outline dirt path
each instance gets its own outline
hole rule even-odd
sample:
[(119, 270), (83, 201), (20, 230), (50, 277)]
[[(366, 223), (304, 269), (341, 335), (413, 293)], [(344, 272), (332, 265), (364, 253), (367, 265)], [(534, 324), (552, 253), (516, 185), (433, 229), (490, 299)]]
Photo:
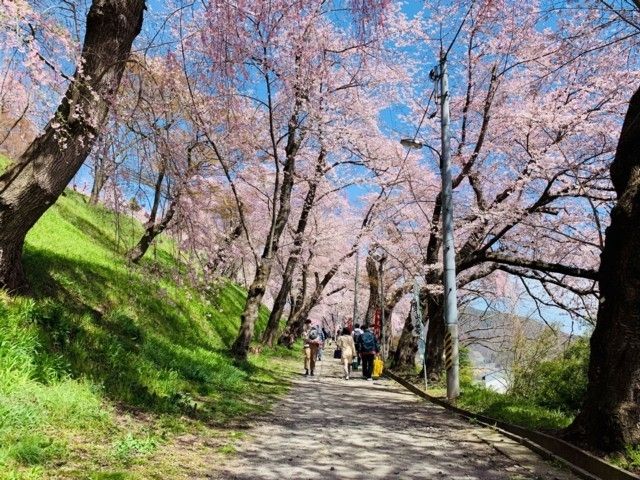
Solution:
[(524, 447), (488, 429), (472, 425), (437, 406), (422, 401), (391, 380), (363, 381), (358, 371), (349, 382), (341, 378), (338, 361), (327, 357), (318, 368), (315, 377), (297, 377), (289, 396), (274, 410), (273, 414), (252, 429), (247, 439), (238, 446), (238, 453), (220, 466), (212, 478), (235, 479), (358, 479), (543, 480), (569, 480), (577, 477), (553, 467)]

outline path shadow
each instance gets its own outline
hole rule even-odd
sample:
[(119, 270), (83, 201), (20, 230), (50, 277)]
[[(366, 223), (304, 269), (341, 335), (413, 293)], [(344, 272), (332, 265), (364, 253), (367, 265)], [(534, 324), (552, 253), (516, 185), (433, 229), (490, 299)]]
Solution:
[(356, 379), (342, 381), (337, 361), (323, 361), (320, 377), (296, 378), (293, 392), (268, 420), (255, 429), (252, 440), (242, 445), (237, 459), (231, 461), (222, 469), (221, 478), (238, 480), (271, 479), (412, 479), (499, 480), (555, 478), (541, 475), (535, 468), (525, 468), (498, 452), (473, 433), (478, 429), (441, 408), (421, 401), (389, 380), (382, 380), (371, 383)]

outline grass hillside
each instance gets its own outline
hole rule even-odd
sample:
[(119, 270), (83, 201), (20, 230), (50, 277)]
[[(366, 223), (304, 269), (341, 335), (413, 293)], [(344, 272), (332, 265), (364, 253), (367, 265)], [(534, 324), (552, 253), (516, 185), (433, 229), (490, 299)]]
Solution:
[[(246, 292), (229, 282), (201, 293), (187, 282), (188, 270), (177, 259), (170, 241), (161, 242), (137, 268), (126, 265), (123, 254), (142, 231), (139, 223), (126, 216), (119, 217), (101, 207), (90, 207), (80, 193), (68, 192), (45, 215), (28, 236), (25, 251), (25, 264), (34, 293), (33, 298), (12, 298), (0, 293), (0, 479), (43, 478), (131, 479), (136, 478), (189, 478), (188, 467), (198, 468), (197, 446), (210, 449), (212, 445), (224, 452), (234, 449), (228, 442), (241, 435), (230, 428), (242, 419), (264, 410), (287, 387), (278, 353), (271, 350), (238, 365), (225, 353), (236, 332)], [(176, 446), (185, 436), (190, 437), (188, 457)], [(263, 328), (268, 312), (262, 309), (258, 332)], [(180, 462), (172, 462), (173, 455), (180, 455)]]

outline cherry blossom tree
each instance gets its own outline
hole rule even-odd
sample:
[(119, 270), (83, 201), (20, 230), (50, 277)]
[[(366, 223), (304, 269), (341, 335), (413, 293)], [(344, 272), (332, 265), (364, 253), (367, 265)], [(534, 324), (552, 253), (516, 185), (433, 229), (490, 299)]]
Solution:
[[(627, 79), (632, 75), (624, 61), (614, 64), (610, 61), (611, 52), (590, 51), (585, 47), (592, 38), (588, 29), (577, 29), (569, 42), (555, 31), (541, 28), (540, 23), (546, 21), (535, 4), (524, 7), (506, 2), (474, 5), (471, 10), (455, 49), (450, 52), (452, 68), (465, 81), (456, 88), (452, 100), (454, 118), (458, 118), (454, 143), (455, 167), (453, 184), (455, 191), (458, 283), (462, 288), (498, 270), (520, 276), (533, 295), (539, 290), (531, 285), (537, 282), (549, 303), (581, 303), (566, 300), (573, 295), (588, 300), (572, 312), (589, 317), (595, 308), (595, 267), (602, 246), (603, 216), (610, 198), (605, 163), (613, 152), (616, 115), (623, 107), (625, 95), (618, 87), (618, 82), (607, 84), (601, 78)], [(442, 371), (444, 327), (440, 281), (441, 272), (440, 193), (432, 200), (418, 200), (431, 205), (423, 214), (430, 231), (424, 255), (426, 288), (423, 292), (429, 326), (427, 367), (433, 376)], [(402, 355), (402, 350), (414, 351), (414, 347), (401, 343), (397, 353), (408, 362), (414, 362), (410, 355)], [(437, 138), (435, 125), (427, 121), (425, 138)]]
[(40, 217), (55, 201), (85, 161), (98, 134), (106, 119), (110, 102), (117, 91), (133, 41), (141, 30), (145, 2), (141, 0), (114, 0), (110, 1), (93, 2), (87, 16), (83, 48), (76, 71), (58, 108), (42, 134), (33, 141), (19, 159), (0, 176), (0, 286), (14, 292), (24, 291), (27, 287), (21, 256), (26, 234)]

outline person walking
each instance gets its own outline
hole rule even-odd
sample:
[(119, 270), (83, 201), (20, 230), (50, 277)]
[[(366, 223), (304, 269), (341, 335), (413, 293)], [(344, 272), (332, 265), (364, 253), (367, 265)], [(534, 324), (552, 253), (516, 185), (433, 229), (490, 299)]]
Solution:
[[(356, 323), (352, 335), (357, 349), (359, 345), (359, 339), (363, 332), (363, 331), (360, 327), (360, 323)], [(356, 353), (357, 359), (357, 367), (359, 368), (361, 364), (361, 357), (359, 354), (359, 349)]]
[(317, 327), (311, 325), (311, 320), (307, 319), (305, 322), (305, 326), (303, 330), (304, 348), (304, 360), (305, 376), (309, 375), (314, 376), (317, 355), (320, 342), (320, 335)]
[(326, 330), (324, 326), (322, 328), (322, 333), (324, 337), (326, 343), (330, 346), (331, 344), (332, 337), (330, 336), (328, 331)]
[(363, 333), (360, 336), (358, 340), (358, 350), (362, 359), (362, 368), (363, 378), (368, 381), (372, 381), (373, 363), (375, 356), (379, 350), (378, 340), (369, 326), (365, 324)]
[(317, 361), (322, 361), (323, 359), (324, 349), (325, 345), (326, 337), (323, 330), (318, 327), (316, 329), (319, 335), (319, 343), (317, 353)]
[(356, 346), (350, 331), (348, 327), (343, 327), (341, 334), (336, 341), (337, 348), (341, 349), (341, 360), (344, 370), (345, 380), (349, 380), (351, 371), (351, 364), (353, 359), (356, 354)]

